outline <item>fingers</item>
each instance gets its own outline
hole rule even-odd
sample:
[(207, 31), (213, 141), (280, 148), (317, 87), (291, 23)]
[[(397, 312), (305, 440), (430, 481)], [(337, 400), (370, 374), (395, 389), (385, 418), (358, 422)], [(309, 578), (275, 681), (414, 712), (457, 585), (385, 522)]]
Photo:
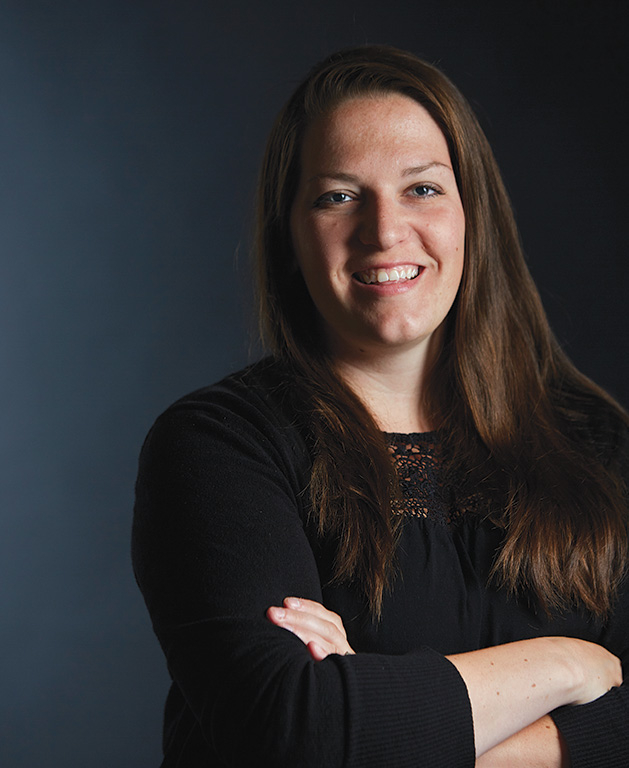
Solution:
[(337, 625), (322, 617), (299, 610), (281, 607), (271, 607), (267, 612), (267, 617), (275, 624), (293, 632), (306, 644), (315, 642), (328, 653), (345, 653), (349, 647), (344, 633), (339, 630)]
[(335, 613), (327, 609), (320, 603), (303, 598), (287, 597), (284, 601), (284, 605), (288, 608), (316, 616), (335, 625), (340, 632), (345, 636), (345, 630), (341, 618)]
[(314, 661), (321, 661), (329, 655), (322, 647), (313, 641), (307, 644), (308, 649)]
[(344, 628), (341, 619), (333, 612), (328, 610), (318, 603), (300, 598), (286, 598), (282, 607), (272, 606), (267, 611), (267, 618), (274, 624), (290, 631), (300, 638), (308, 648), (314, 660), (318, 662), (331, 653), (344, 655), (354, 653), (347, 640)]

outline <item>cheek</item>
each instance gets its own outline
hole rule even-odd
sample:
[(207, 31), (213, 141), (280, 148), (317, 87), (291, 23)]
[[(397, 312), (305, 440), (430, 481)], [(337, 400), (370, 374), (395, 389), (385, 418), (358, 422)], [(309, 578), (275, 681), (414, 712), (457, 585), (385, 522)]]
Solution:
[(444, 245), (452, 260), (458, 269), (462, 269), (465, 246), (465, 221), (462, 212), (457, 211), (453, 211), (443, 220), (441, 229), (444, 239)]
[(458, 290), (463, 274), (465, 255), (465, 221), (462, 211), (455, 210), (448, 213), (441, 222), (440, 230), (442, 234), (441, 245), (442, 245), (441, 254), (443, 268), (449, 273), (448, 282), (451, 290), (455, 295)]
[(334, 268), (335, 241), (333, 231), (331, 234), (329, 226), (324, 226), (316, 221), (308, 219), (292, 227), (292, 241), (296, 264), (308, 282), (311, 278), (317, 281), (323, 280), (323, 275), (327, 274)]
[(313, 236), (312, 227), (308, 219), (304, 216), (293, 211), (290, 222), (290, 231), (294, 257), (300, 269), (311, 258), (311, 254), (313, 242)]
[(301, 222), (291, 226), (291, 236), (293, 256), (293, 268), (296, 272), (300, 272), (309, 293), (313, 299), (317, 291), (318, 276), (321, 272), (320, 263), (316, 242), (311, 233)]
[(458, 242), (464, 237), (465, 227), (465, 218), (461, 207), (458, 205), (454, 207), (450, 207), (446, 210), (442, 212), (440, 219), (440, 227), (443, 232), (449, 232), (453, 243)]

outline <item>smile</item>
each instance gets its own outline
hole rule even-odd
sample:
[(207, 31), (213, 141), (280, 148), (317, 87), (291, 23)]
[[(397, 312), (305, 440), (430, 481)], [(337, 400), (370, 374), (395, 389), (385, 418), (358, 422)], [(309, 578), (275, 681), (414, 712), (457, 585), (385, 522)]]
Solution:
[(397, 282), (411, 280), (418, 276), (420, 269), (417, 265), (403, 265), (389, 269), (380, 268), (354, 273), (354, 277), (360, 282), (366, 284), (378, 284), (390, 282)]

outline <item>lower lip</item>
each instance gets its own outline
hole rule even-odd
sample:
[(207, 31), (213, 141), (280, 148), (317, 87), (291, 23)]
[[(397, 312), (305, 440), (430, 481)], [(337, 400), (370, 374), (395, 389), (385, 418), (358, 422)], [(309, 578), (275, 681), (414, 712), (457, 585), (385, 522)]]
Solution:
[(387, 281), (382, 283), (374, 283), (366, 284), (354, 278), (354, 283), (361, 288), (381, 295), (395, 295), (409, 291), (417, 284), (425, 269), (421, 268), (417, 276), (409, 280), (403, 280), (391, 282)]

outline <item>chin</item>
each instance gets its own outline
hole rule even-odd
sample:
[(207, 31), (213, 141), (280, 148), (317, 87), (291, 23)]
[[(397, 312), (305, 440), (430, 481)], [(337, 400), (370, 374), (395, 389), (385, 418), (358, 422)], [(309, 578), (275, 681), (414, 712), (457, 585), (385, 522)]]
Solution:
[(422, 344), (431, 336), (435, 329), (434, 327), (416, 326), (409, 327), (406, 325), (401, 328), (399, 326), (374, 329), (372, 338), (380, 344), (389, 347), (411, 347)]

